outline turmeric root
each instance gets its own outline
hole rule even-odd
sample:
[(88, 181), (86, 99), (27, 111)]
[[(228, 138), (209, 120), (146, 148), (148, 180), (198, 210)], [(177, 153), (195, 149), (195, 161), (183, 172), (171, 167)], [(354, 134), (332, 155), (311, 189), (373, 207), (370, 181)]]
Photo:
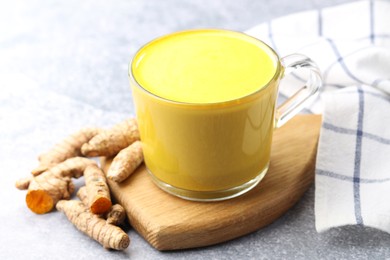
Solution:
[(112, 156), (116, 154), (123, 149), (127, 147), (134, 142), (140, 139), (137, 123), (135, 119), (128, 119), (116, 125), (112, 128), (104, 131), (100, 133), (95, 136), (87, 143), (82, 146), (81, 150), (82, 154), (89, 157), (100, 156)]
[[(108, 224), (116, 225), (116, 226), (120, 225), (124, 222), (126, 215), (125, 209), (120, 205), (116, 204), (112, 206), (110, 210), (105, 217)], [(88, 196), (86, 186), (80, 187), (77, 193), (77, 196), (80, 200), (86, 206), (84, 207), (88, 207)]]
[(143, 155), (142, 146), (140, 141), (137, 141), (132, 144), (126, 148), (120, 151), (115, 157), (107, 173), (107, 178), (114, 181), (119, 183), (123, 181), (131, 175), (138, 166), (142, 163), (144, 158)]
[(32, 176), (27, 176), (29, 177), (22, 178), (16, 181), (15, 186), (17, 188), (20, 190), (27, 190), (29, 186), (29, 185), (33, 178)]
[(68, 219), (81, 231), (97, 241), (105, 248), (110, 248), (118, 250), (123, 250), (127, 248), (130, 244), (130, 240), (127, 234), (123, 230), (116, 226), (111, 224), (106, 223), (104, 219), (100, 218), (88, 211), (81, 201), (71, 200), (60, 200), (57, 204), (56, 208), (60, 211), (64, 212)]
[(26, 204), (32, 211), (38, 214), (43, 214), (51, 211), (58, 201), (62, 199), (69, 199), (74, 190), (74, 185), (71, 178), (78, 178), (81, 176), (88, 165), (96, 165), (95, 162), (89, 159), (80, 157), (76, 157), (65, 160), (64, 162), (60, 163), (39, 175), (31, 179), (26, 197)]
[(88, 201), (88, 197), (87, 193), (86, 186), (81, 186), (83, 187), (80, 187), (77, 193), (77, 197), (81, 200), (86, 207), (87, 207), (89, 203)]
[(81, 148), (83, 144), (88, 142), (90, 139), (101, 131), (99, 128), (84, 128), (69, 136), (55, 146), (47, 152), (40, 155), (38, 159), (39, 159), (40, 163), (38, 167), (31, 171), (34, 176), (35, 176), (47, 170), (51, 167), (59, 163), (64, 161), (69, 158), (75, 157), (81, 155)]
[(88, 205), (92, 213), (97, 214), (103, 214), (109, 211), (112, 205), (111, 201), (109, 188), (106, 182), (106, 178), (103, 171), (96, 165), (89, 165), (86, 169), (84, 173), (85, 180), (88, 199)]
[(126, 217), (126, 212), (124, 208), (120, 205), (118, 204), (116, 204), (112, 206), (110, 211), (107, 215), (106, 221), (108, 224), (117, 225), (115, 226), (121, 225), (124, 221)]

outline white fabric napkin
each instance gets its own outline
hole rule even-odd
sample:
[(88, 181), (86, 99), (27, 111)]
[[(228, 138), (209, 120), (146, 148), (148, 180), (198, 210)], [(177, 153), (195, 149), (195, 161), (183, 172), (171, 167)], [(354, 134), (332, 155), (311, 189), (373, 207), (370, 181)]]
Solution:
[[(282, 56), (292, 53), (302, 53), (312, 58), (319, 66), (323, 75), (324, 84), (319, 97), (309, 108), (310, 112), (323, 114), (323, 122), (320, 134), (316, 165), (315, 188), (315, 214), (317, 231), (321, 232), (333, 227), (357, 224), (373, 227), (390, 233), (390, 56), (390, 1), (359, 1), (353, 3), (295, 14), (277, 19), (250, 29), (247, 33), (265, 41)], [(285, 98), (294, 92), (292, 85), (302, 86), (304, 76), (296, 74), (286, 79), (281, 87), (281, 96)]]

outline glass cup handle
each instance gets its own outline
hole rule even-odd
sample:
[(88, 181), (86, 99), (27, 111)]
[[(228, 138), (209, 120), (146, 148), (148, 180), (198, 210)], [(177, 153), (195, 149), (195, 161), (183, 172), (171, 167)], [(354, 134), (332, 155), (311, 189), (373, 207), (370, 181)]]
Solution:
[(309, 69), (309, 77), (305, 85), (301, 88), (276, 109), (275, 118), (275, 127), (278, 128), (284, 124), (302, 110), (307, 103), (318, 94), (318, 90), (319, 90), (322, 84), (322, 80), (320, 72), (318, 66), (309, 58), (303, 55), (299, 54), (293, 54), (285, 57), (280, 60), (284, 68), (284, 75), (289, 74), (299, 69)]

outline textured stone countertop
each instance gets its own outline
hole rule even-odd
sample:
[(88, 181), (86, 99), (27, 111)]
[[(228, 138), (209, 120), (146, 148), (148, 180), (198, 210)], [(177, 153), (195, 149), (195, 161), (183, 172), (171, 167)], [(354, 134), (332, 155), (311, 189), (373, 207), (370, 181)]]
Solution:
[(94, 241), (75, 229), (65, 218), (63, 214), (58, 212), (42, 215), (35, 215), (24, 205), (25, 193), (14, 189), (15, 180), (28, 174), (37, 163), (37, 155), (68, 134), (86, 125), (109, 126), (134, 114), (131, 94), (128, 83), (127, 66), (132, 56), (141, 45), (158, 36), (178, 30), (209, 27), (237, 30), (245, 30), (265, 21), (295, 12), (350, 2), (346, 0), (306, 0), (292, 1), (286, 0), (264, 1), (246, 0), (234, 1), (212, 0), (173, 0), (159, 1), (123, 0), (105, 1), (101, 0), (67, 1), (22, 0), (18, 1), (0, 1), (0, 195), (0, 259), (226, 259), (382, 259), (390, 257), (390, 235), (376, 230), (357, 226), (338, 228), (319, 234), (315, 231), (314, 218), (314, 187), (310, 188), (299, 203), (271, 225), (249, 235), (221, 244), (204, 248), (170, 252), (158, 252), (132, 229), (127, 231), (132, 241), (130, 247), (124, 252), (107, 251)]

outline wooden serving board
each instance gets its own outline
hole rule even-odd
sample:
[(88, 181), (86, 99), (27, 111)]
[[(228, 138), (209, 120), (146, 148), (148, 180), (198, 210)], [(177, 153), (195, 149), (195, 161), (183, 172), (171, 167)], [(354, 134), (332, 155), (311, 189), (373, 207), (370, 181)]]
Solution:
[[(271, 160), (269, 171), (259, 185), (244, 195), (233, 199), (217, 202), (193, 202), (175, 197), (161, 190), (153, 183), (143, 164), (126, 180), (120, 184), (109, 181), (109, 185), (115, 199), (126, 209), (130, 224), (140, 234), (154, 247), (159, 250), (170, 250), (190, 248), (212, 245), (244, 235), (264, 227), (277, 219), (296, 203), (314, 180), (314, 169), (319, 132), (321, 124), (321, 115), (300, 115), (292, 119), (284, 126), (274, 132)], [(102, 158), (102, 164), (105, 171), (110, 166), (111, 160)]]

